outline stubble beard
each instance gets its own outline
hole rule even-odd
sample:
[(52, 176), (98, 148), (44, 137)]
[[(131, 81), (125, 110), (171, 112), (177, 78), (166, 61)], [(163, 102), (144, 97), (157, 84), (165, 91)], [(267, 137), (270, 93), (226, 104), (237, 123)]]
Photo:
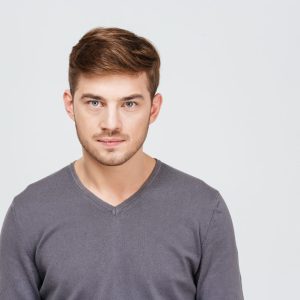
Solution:
[[(150, 123), (149, 122), (149, 118), (143, 129), (143, 134), (132, 144), (130, 144), (130, 140), (125, 141), (126, 145), (120, 145), (120, 149), (124, 148), (126, 150), (119, 150), (117, 145), (116, 149), (106, 149), (101, 145), (96, 146), (96, 143), (101, 143), (94, 140), (88, 141), (80, 131), (78, 123), (75, 118), (75, 126), (78, 139), (82, 147), (84, 154), (85, 155), (103, 165), (108, 166), (116, 166), (124, 164), (126, 162), (131, 158), (140, 150), (144, 143), (147, 136)], [(118, 133), (114, 134), (118, 137)], [(115, 135), (110, 135), (112, 137)], [(95, 143), (95, 145), (92, 144)]]

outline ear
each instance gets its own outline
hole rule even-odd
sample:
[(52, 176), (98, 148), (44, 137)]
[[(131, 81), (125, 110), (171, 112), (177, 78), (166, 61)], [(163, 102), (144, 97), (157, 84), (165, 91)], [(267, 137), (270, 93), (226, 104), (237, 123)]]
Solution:
[(74, 103), (73, 98), (71, 94), (70, 90), (65, 90), (63, 96), (65, 109), (70, 118), (74, 121)]
[(152, 103), (150, 115), (149, 122), (149, 124), (153, 123), (156, 119), (158, 115), (163, 101), (162, 96), (160, 93), (157, 93), (153, 98)]

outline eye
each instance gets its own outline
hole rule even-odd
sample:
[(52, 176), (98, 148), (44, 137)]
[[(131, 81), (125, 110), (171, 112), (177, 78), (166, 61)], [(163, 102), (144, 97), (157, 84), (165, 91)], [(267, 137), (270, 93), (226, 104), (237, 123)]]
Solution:
[[(128, 108), (133, 108), (138, 105), (138, 103), (134, 101), (129, 101), (125, 102), (125, 103), (127, 107)], [(127, 105), (128, 104), (135, 104), (133, 105)]]
[(93, 105), (91, 106), (93, 107), (98, 107), (98, 105), (97, 104), (101, 102), (98, 100), (91, 100), (86, 103)]

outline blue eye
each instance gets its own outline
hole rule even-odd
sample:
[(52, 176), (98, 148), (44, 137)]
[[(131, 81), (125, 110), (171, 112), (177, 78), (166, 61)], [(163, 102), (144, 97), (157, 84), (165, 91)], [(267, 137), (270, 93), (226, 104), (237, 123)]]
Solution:
[[(94, 108), (96, 108), (100, 107), (101, 101), (97, 100), (90, 100), (86, 102)], [(138, 105), (138, 103), (134, 101), (128, 101), (124, 102), (126, 107), (129, 109), (131, 109)]]
[[(99, 101), (97, 100), (90, 100), (92, 101), (88, 101), (88, 103), (96, 103), (94, 102), (99, 103)], [(97, 106), (93, 105), (91, 106), (95, 107)]]
[(124, 103), (127, 103), (125, 104), (132, 103), (136, 105), (132, 106), (126, 106), (129, 108), (133, 108), (133, 107), (138, 105), (137, 102), (133, 101), (128, 101)]

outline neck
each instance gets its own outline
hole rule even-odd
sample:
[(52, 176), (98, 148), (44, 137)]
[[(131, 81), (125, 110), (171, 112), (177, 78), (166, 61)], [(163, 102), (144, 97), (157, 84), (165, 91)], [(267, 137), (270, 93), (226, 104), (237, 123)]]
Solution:
[(143, 183), (148, 177), (152, 171), (155, 165), (155, 159), (143, 152), (138, 152), (122, 165), (114, 166), (103, 165), (88, 155), (83, 155), (80, 159), (75, 162), (74, 167), (79, 178), (86, 187), (96, 194), (104, 198), (109, 197), (117, 199), (125, 198), (134, 193)]

